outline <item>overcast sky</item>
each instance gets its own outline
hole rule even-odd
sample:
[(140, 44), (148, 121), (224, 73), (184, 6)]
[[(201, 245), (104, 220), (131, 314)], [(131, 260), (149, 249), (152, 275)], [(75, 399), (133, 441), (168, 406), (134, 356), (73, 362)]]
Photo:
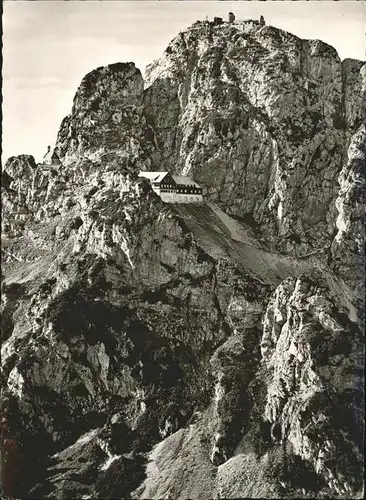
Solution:
[(119, 61), (132, 61), (143, 71), (146, 65), (160, 55), (177, 32), (198, 19), (212, 18), (217, 15), (225, 17), (231, 9), (238, 19), (257, 18), (263, 13), (267, 23), (287, 30), (302, 38), (318, 38), (334, 46), (342, 59), (347, 57), (365, 59), (365, 33), (366, 9), (364, 1), (265, 1), (154, 1), (61, 1), (8, 1), (3, 3), (3, 156), (3, 160), (10, 156), (24, 153), (33, 154), (38, 161), (44, 155), (48, 144), (54, 145), (61, 120), (70, 112), (74, 94), (83, 76), (96, 67)]

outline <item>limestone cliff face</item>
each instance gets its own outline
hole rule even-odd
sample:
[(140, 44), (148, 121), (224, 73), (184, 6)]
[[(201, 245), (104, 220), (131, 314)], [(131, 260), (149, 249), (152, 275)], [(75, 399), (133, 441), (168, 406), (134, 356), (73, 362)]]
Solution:
[[(329, 287), (318, 274), (311, 277), (289, 278), (282, 283), (269, 303), (264, 319), (262, 343), (262, 355), (271, 377), (267, 390), (265, 416), (272, 425), (272, 435), (274, 439), (286, 439), (296, 455), (311, 462), (316, 472), (325, 478), (329, 486), (340, 494), (349, 495), (356, 489), (360, 489), (360, 461), (362, 454), (361, 433), (358, 429), (362, 418), (363, 387), (358, 375), (363, 365), (362, 332), (343, 311), (342, 303), (337, 302), (337, 298), (329, 294)], [(349, 475), (350, 468), (355, 472)]]
[(346, 135), (347, 139), (346, 145), (347, 149), (338, 179), (340, 188), (337, 195), (336, 202), (337, 215), (336, 226), (337, 231), (331, 247), (332, 267), (350, 286), (354, 288), (360, 302), (359, 309), (364, 309), (363, 300), (362, 276), (364, 275), (364, 217), (365, 189), (365, 171), (364, 167), (366, 159), (365, 145), (366, 139), (365, 125), (366, 107), (366, 65), (361, 62), (347, 59), (342, 64), (344, 96), (344, 114), (347, 127)]
[(155, 122), (159, 161), (168, 168), (190, 174), (207, 187), (209, 197), (231, 214), (252, 219), (262, 226), (264, 239), (286, 251), (302, 255), (312, 249), (321, 249), (330, 244), (336, 228), (337, 210), (335, 204), (338, 190), (337, 179), (345, 163), (350, 137), (364, 116), (361, 104), (365, 90), (364, 81), (365, 66), (358, 61), (347, 60), (342, 64), (335, 50), (321, 41), (302, 40), (278, 29), (247, 22), (214, 27), (207, 22), (197, 23), (173, 40), (161, 58), (148, 67), (145, 101)]
[(355, 288), (355, 292), (361, 302), (359, 309), (362, 311), (363, 290), (362, 277), (364, 273), (364, 221), (365, 187), (366, 137), (365, 123), (363, 123), (352, 137), (348, 151), (348, 159), (339, 176), (340, 189), (336, 201), (336, 206), (338, 210), (338, 215), (336, 223), (337, 233), (332, 244), (332, 267), (342, 276), (346, 283)]
[[(37, 165), (29, 154), (9, 159), (2, 174), (2, 421), (4, 494), (18, 498), (144, 498), (333, 497), (357, 497), (362, 488), (362, 403), (363, 385), (362, 332), (363, 171), (365, 149), (364, 100), (365, 65), (355, 60), (340, 61), (334, 49), (319, 41), (306, 41), (272, 27), (250, 22), (217, 26), (199, 22), (173, 39), (161, 59), (150, 65), (145, 83), (133, 63), (110, 65), (87, 74), (76, 93), (71, 113), (61, 124), (56, 145), (63, 165), (57, 166)], [(162, 169), (191, 175), (206, 188), (206, 202), (199, 205), (166, 205), (138, 175), (140, 169)]]

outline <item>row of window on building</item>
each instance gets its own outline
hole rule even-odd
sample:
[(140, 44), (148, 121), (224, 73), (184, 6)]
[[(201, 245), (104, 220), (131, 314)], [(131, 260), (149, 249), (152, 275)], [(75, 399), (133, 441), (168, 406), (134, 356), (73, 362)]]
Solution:
[(183, 189), (178, 187), (176, 192), (179, 193), (196, 194), (202, 194), (202, 189), (200, 188), (189, 188), (187, 189), (183, 188)]
[(160, 189), (161, 192), (170, 192), (180, 194), (202, 194), (202, 188), (194, 188), (196, 187), (188, 188), (182, 188), (178, 186), (176, 189), (174, 186), (161, 186)]

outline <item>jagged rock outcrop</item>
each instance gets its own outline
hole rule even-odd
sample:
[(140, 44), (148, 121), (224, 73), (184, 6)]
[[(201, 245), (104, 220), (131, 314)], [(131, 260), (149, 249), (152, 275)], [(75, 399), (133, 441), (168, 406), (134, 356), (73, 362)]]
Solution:
[(363, 343), (361, 330), (350, 320), (343, 307), (330, 293), (329, 288), (321, 275), (317, 274), (310, 277), (289, 278), (282, 283), (269, 303), (264, 319), (262, 346), (263, 357), (271, 375), (267, 390), (265, 416), (272, 426), (272, 437), (292, 447), (294, 453), (312, 464), (314, 468), (338, 494), (347, 495), (362, 488), (362, 432), (360, 428), (362, 420), (363, 390)]
[[(76, 93), (71, 114), (62, 121), (57, 140), (61, 166), (37, 165), (30, 155), (9, 158), (2, 173), (3, 232), (2, 307), (2, 421), (4, 495), (20, 498), (238, 498), (359, 497), (362, 486), (362, 442), (363, 374), (362, 337), (363, 167), (365, 152), (364, 100), (365, 64), (355, 60), (340, 61), (334, 49), (322, 42), (303, 40), (270, 26), (254, 21), (231, 24), (196, 23), (172, 41), (162, 58), (149, 66), (146, 83), (133, 63), (119, 63), (94, 70), (85, 77)], [(193, 175), (206, 189), (205, 203), (198, 205), (165, 205), (145, 180), (138, 178), (139, 169), (161, 169)]]
[(4, 236), (24, 235), (27, 223), (39, 220), (48, 220), (57, 215), (68, 212), (75, 203), (70, 185), (75, 176), (64, 170), (60, 171), (58, 167), (37, 164), (32, 156), (24, 155), (18, 157), (10, 157), (6, 165), (6, 169), (3, 174), (7, 181), (2, 184), (2, 203), (6, 217), (2, 220)]
[(1, 193), (3, 209), (7, 216), (6, 218), (2, 219), (2, 232), (5, 233), (11, 231), (20, 235), (24, 225), (24, 221), (31, 210), (31, 204), (33, 196), (32, 189), (34, 192), (35, 184), (35, 178), (37, 170), (37, 166), (33, 156), (29, 155), (19, 155), (21, 156), (9, 158), (6, 165), (6, 170), (2, 171), (1, 188)]
[(60, 157), (65, 165), (80, 159), (93, 160), (105, 155), (105, 160), (117, 159), (127, 167), (137, 164), (136, 169), (148, 166), (142, 162), (147, 159), (152, 148), (153, 134), (145, 116), (143, 104), (143, 93), (144, 83), (140, 72), (133, 63), (117, 63), (104, 67), (97, 68), (84, 77), (75, 96), (71, 114), (62, 121), (57, 140), (57, 146)]
[(352, 137), (348, 152), (348, 160), (341, 172), (339, 178), (340, 188), (336, 202), (338, 213), (336, 224), (338, 230), (332, 244), (332, 260), (331, 265), (334, 269), (355, 291), (355, 295), (358, 299), (358, 307), (361, 316), (364, 310), (363, 278), (365, 266), (364, 253), (364, 231), (365, 185), (366, 143), (366, 127), (364, 123)]

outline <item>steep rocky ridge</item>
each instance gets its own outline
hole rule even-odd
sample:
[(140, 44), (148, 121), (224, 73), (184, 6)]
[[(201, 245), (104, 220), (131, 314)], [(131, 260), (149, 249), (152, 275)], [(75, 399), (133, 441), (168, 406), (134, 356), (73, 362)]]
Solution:
[(345, 163), (351, 136), (356, 132), (364, 117), (365, 65), (359, 61), (349, 60), (341, 62), (335, 50), (319, 40), (302, 40), (291, 34), (272, 27), (247, 22), (213, 27), (209, 22), (198, 22), (173, 40), (161, 58), (148, 67), (145, 102), (155, 123), (159, 162), (167, 168), (191, 174), (208, 188), (208, 197), (230, 214), (251, 219), (260, 224), (265, 239), (281, 250), (299, 255), (315, 249), (323, 249), (330, 244), (336, 230), (338, 184), (337, 179)]
[[(28, 155), (10, 158), (2, 175), (3, 228), (2, 249), (2, 421), (4, 494), (21, 498), (139, 498), (360, 497), (362, 488), (363, 385), (362, 316), (363, 189), (364, 133), (362, 97), (365, 66), (359, 61), (339, 61), (334, 49), (319, 41), (304, 41), (274, 28), (253, 23), (218, 26), (198, 22), (171, 42), (162, 58), (149, 68), (146, 85), (132, 63), (109, 65), (85, 76), (76, 94), (71, 114), (61, 124), (57, 141), (62, 167), (39, 165)], [(191, 174), (207, 188), (207, 202), (201, 205), (165, 205), (145, 181), (137, 178), (138, 170), (157, 168)]]

